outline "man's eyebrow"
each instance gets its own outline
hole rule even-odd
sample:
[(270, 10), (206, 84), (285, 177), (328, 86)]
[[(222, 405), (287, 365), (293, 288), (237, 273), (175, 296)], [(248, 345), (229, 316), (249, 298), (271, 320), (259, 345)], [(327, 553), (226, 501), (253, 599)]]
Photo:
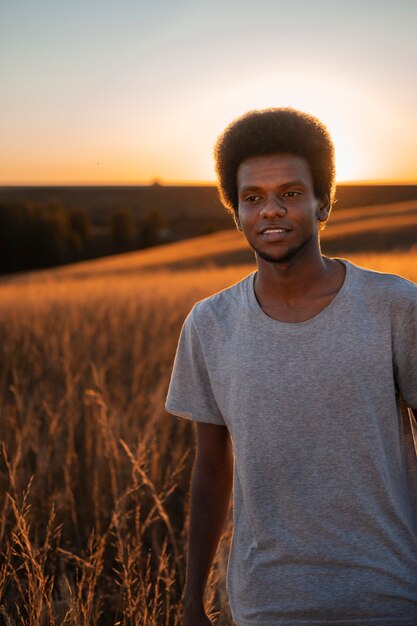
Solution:
[(306, 186), (306, 182), (304, 180), (300, 179), (295, 179), (282, 183), (283, 184), (279, 185), (280, 187), (299, 186)]
[(243, 187), (240, 189), (240, 193), (244, 193), (248, 191), (258, 191), (262, 189), (261, 187), (254, 185), (250, 185)]
[[(280, 188), (285, 188), (293, 186), (301, 186), (305, 187), (306, 185), (305, 181), (301, 179), (296, 179), (292, 180), (286, 181), (276, 186)], [(240, 189), (240, 193), (244, 193), (250, 191), (259, 191), (263, 189), (263, 188), (257, 185), (246, 185)]]

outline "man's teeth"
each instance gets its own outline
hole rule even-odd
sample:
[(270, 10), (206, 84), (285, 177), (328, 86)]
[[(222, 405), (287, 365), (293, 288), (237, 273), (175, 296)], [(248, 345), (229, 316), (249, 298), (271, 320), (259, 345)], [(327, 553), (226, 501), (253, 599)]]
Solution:
[(285, 232), (285, 229), (273, 228), (275, 229), (268, 229), (264, 231), (264, 233), (279, 232)]

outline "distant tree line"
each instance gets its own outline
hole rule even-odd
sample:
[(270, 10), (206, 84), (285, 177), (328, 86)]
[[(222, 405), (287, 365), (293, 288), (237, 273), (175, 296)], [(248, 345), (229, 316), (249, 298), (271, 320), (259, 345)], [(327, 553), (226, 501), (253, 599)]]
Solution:
[(75, 209), (67, 212), (62, 207), (51, 205), (45, 206), (23, 205), (0, 205), (0, 269), (2, 273), (29, 269), (46, 267), (78, 260), (82, 256), (82, 252), (88, 240), (91, 225), (87, 215), (84, 211)]
[(135, 220), (133, 213), (130, 209), (119, 208), (114, 211), (111, 216), (111, 229), (114, 246), (127, 246), (133, 244), (140, 248), (144, 248), (154, 245), (160, 241), (161, 234), (167, 227), (167, 222), (165, 217), (161, 210), (155, 208), (143, 213)]
[[(94, 257), (95, 241), (94, 226), (87, 210), (75, 208), (67, 210), (60, 206), (52, 205), (17, 204), (0, 204), (0, 273), (5, 273), (44, 268), (73, 262)], [(160, 241), (160, 235), (167, 226), (163, 214), (155, 209), (141, 213), (136, 219), (130, 210), (121, 208), (109, 213), (108, 231), (100, 248), (99, 254), (107, 254), (155, 245)]]

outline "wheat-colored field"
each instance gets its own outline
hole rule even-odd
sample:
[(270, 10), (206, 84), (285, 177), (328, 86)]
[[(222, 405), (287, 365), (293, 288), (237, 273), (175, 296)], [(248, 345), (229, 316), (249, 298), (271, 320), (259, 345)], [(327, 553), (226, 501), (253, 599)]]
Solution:
[[(7, 625), (28, 624), (179, 626), (180, 602), (185, 565), (189, 478), (193, 459), (194, 435), (192, 423), (166, 415), (163, 406), (172, 362), (181, 323), (194, 302), (236, 281), (254, 269), (254, 265), (216, 266), (210, 261), (215, 251), (234, 251), (237, 239), (229, 232), (120, 257), (4, 279), (0, 285), (1, 414), (0, 497), (0, 622)], [(231, 523), (230, 515), (207, 592), (207, 607), (219, 626), (231, 625), (224, 582)], [(417, 282), (417, 250), (408, 253), (349, 257), (353, 261), (376, 270), (397, 273)], [(175, 271), (175, 261), (197, 258), (199, 264)]]

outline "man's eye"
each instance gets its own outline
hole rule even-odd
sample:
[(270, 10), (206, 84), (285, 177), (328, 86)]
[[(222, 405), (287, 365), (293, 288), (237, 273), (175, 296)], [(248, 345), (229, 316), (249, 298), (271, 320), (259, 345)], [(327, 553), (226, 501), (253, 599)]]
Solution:
[(255, 195), (250, 195), (245, 198), (245, 201), (250, 203), (259, 200), (259, 196)]
[(300, 192), (294, 191), (288, 191), (283, 194), (283, 195), (287, 197), (296, 197), (300, 195)]

